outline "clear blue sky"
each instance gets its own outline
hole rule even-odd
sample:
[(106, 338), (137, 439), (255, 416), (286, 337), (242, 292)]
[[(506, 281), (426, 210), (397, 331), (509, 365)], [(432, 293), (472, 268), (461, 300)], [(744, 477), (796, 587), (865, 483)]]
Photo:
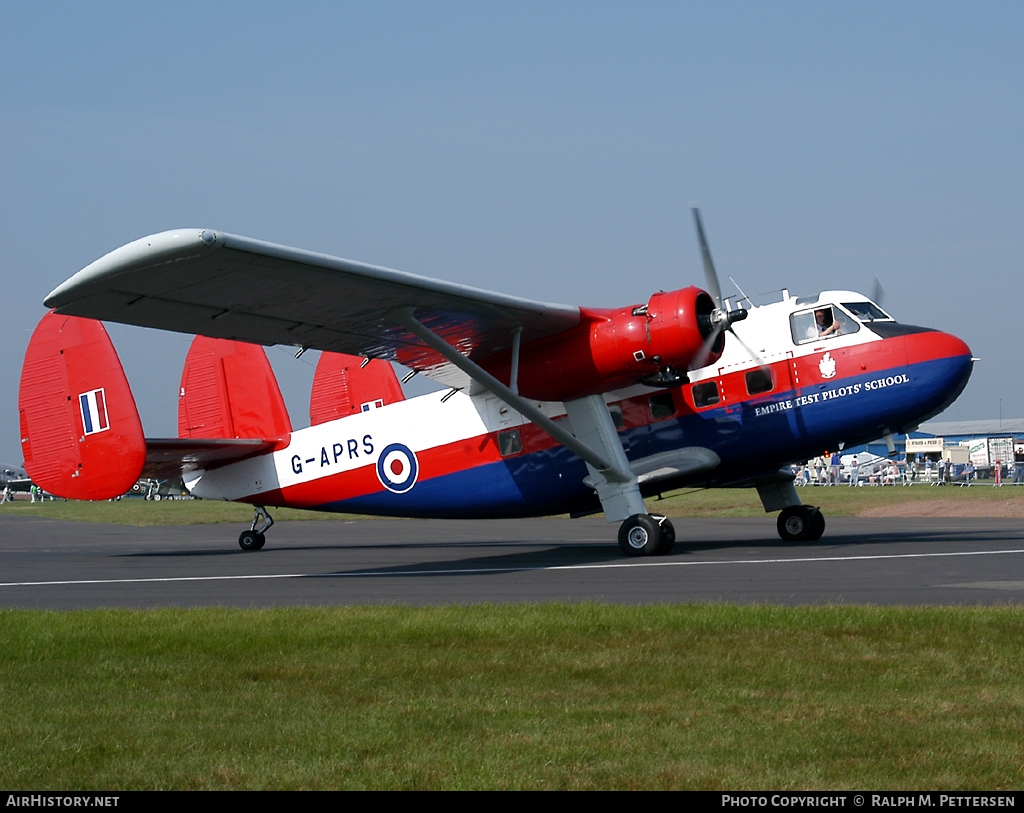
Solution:
[[(983, 360), (948, 418), (991, 418), (1024, 416), (1019, 288), (1024, 250), (1024, 9), (1021, 3), (602, 3), (598, 2), (60, 3), (6, 1), (0, 7), (0, 272), (4, 353), (0, 355), (0, 461), (19, 463), (17, 385), (25, 347), (47, 292), (89, 262), (137, 236), (180, 226), (208, 227), (548, 301), (607, 307), (645, 302), (653, 291), (703, 283), (688, 207), (700, 203), (718, 268), (753, 295), (786, 287), (801, 295), (838, 287), (869, 291), (877, 274), (886, 289), (885, 307), (902, 321), (939, 327), (962, 336)], [(135, 392), (147, 435), (176, 434), (176, 390), (189, 337), (115, 326), (110, 328)], [(311, 360), (271, 349), (296, 426), (306, 421)]]

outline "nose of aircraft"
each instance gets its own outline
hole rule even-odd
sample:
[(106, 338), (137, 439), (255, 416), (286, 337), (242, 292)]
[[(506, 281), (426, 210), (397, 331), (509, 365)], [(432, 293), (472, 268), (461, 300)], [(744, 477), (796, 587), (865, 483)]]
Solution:
[(961, 339), (951, 334), (940, 331), (927, 331), (907, 337), (907, 355), (909, 365), (918, 372), (917, 379), (927, 393), (931, 415), (938, 414), (952, 403), (967, 385), (973, 368), (973, 360), (969, 346)]

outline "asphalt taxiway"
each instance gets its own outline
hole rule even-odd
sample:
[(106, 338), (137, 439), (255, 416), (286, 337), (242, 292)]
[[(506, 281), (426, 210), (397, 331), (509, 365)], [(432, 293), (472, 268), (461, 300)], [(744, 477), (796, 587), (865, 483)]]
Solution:
[(499, 602), (596, 601), (629, 604), (707, 601), (786, 604), (1011, 604), (1024, 600), (1024, 519), (879, 519), (829, 518), (825, 537), (815, 544), (785, 544), (776, 536), (774, 519), (674, 519), (678, 541), (671, 556), (641, 559), (623, 557), (614, 541), (616, 528), (599, 518), (474, 521), (388, 520), (278, 522), (261, 552), (242, 552), (235, 542), (241, 527), (223, 524), (140, 528), (0, 515), (0, 606), (64, 609), (99, 607), (340, 605), (373, 603), (426, 604)]

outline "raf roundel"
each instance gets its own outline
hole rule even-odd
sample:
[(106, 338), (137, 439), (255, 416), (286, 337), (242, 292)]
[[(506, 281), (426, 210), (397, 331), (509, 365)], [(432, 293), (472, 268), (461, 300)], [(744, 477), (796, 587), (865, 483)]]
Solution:
[(377, 462), (377, 475), (382, 485), (390, 491), (401, 494), (407, 492), (415, 485), (418, 474), (418, 461), (411, 449), (401, 443), (395, 443), (387, 446), (381, 453)]

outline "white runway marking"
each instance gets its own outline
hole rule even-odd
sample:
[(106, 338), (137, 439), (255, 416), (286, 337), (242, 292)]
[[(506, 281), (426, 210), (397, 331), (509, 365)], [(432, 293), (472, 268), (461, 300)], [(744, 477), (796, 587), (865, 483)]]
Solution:
[(795, 563), (842, 562), (996, 555), (1024, 554), (1024, 549), (982, 551), (868, 555), (732, 560), (669, 561), (659, 560), (633, 560), (601, 564), (504, 567), (484, 568), (463, 568), (366, 571), (245, 575), (199, 576), (63, 580), (0, 583), (0, 588), (26, 586), (34, 587), (55, 586), (191, 582), (318, 578), (348, 578), (416, 576), (458, 575), (489, 573), (613, 569), (642, 567), (659, 568), (734, 565), (749, 565)]

